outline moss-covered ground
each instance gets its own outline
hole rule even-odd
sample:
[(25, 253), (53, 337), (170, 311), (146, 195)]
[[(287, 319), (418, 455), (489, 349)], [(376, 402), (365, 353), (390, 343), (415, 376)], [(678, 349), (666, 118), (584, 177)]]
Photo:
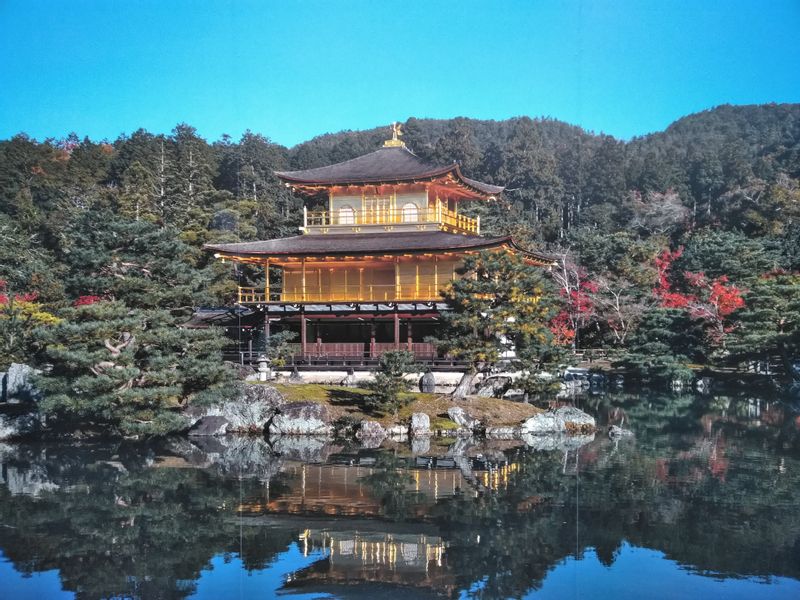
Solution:
[(308, 401), (323, 403), (327, 405), (335, 418), (348, 417), (355, 420), (376, 420), (385, 425), (400, 422), (408, 422), (412, 414), (416, 412), (426, 413), (431, 419), (431, 428), (435, 430), (455, 429), (456, 425), (447, 417), (447, 409), (455, 405), (460, 406), (485, 425), (491, 427), (516, 425), (542, 410), (531, 405), (502, 399), (479, 397), (473, 397), (457, 403), (448, 396), (440, 394), (408, 393), (409, 403), (398, 411), (397, 415), (370, 412), (365, 407), (365, 398), (370, 392), (366, 389), (316, 384), (292, 384), (282, 383), (273, 385), (289, 402)]

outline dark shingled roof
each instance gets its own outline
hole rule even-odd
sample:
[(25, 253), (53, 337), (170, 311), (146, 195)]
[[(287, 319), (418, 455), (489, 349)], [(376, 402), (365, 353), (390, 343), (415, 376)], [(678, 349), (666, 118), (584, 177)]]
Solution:
[(534, 259), (549, 264), (553, 262), (551, 258), (522, 249), (515, 244), (510, 236), (488, 238), (435, 231), (433, 232), (399, 232), (391, 233), (302, 235), (271, 240), (224, 244), (209, 244), (204, 247), (212, 251), (240, 256), (323, 256), (378, 255), (408, 252), (477, 250), (501, 246), (509, 246), (524, 253)]
[(425, 180), (452, 173), (465, 185), (484, 195), (494, 195), (499, 193), (505, 188), (480, 182), (463, 176), (457, 164), (438, 166), (427, 163), (403, 146), (383, 147), (371, 153), (343, 162), (313, 169), (294, 171), (276, 172), (277, 176), (288, 183), (302, 185), (334, 185), (399, 182)]

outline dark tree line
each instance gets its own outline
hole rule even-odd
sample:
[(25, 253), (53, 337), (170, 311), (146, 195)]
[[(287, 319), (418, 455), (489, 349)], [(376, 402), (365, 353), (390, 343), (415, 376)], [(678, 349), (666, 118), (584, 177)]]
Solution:
[[(552, 273), (564, 307), (551, 327), (557, 340), (578, 347), (613, 347), (639, 356), (628, 363), (633, 368), (672, 374), (670, 357), (702, 363), (748, 360), (781, 354), (787, 365), (800, 346), (794, 315), (800, 314), (800, 195), (800, 105), (763, 105), (717, 108), (678, 120), (664, 131), (625, 142), (550, 119), (517, 118), (501, 121), (408, 119), (403, 140), (415, 153), (435, 163), (458, 162), (467, 176), (507, 186), (497, 203), (473, 203), (464, 210), (481, 215), (485, 234), (513, 234), (519, 242), (552, 253), (560, 266)], [(388, 135), (388, 128), (327, 134), (288, 149), (250, 131), (236, 141), (226, 136), (211, 144), (187, 124), (179, 124), (168, 136), (140, 130), (108, 142), (76, 137), (38, 141), (21, 134), (0, 143), (0, 302), (4, 362), (29, 360), (40, 349), (31, 329), (50, 324), (70, 305), (112, 300), (140, 310), (167, 310), (177, 323), (193, 307), (231, 303), (235, 284), (230, 265), (221, 265), (200, 249), (203, 243), (264, 239), (294, 234), (301, 219), (301, 202), (273, 175), (276, 170), (308, 168), (345, 160), (377, 149)], [(680, 327), (682, 335), (697, 328), (695, 343), (678, 348), (660, 333)], [(787, 300), (783, 314), (753, 309), (777, 294)], [(655, 366), (649, 357), (655, 337), (665, 360)], [(244, 281), (262, 276), (244, 269), (236, 274)]]

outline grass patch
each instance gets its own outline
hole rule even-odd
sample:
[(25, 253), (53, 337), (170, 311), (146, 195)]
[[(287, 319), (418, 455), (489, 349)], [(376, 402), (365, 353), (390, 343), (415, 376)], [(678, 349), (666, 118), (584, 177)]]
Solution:
[(410, 403), (399, 410), (396, 418), (390, 414), (376, 414), (368, 412), (364, 405), (366, 396), (371, 392), (365, 389), (315, 384), (295, 384), (281, 383), (272, 385), (290, 402), (309, 401), (322, 403), (327, 405), (335, 419), (347, 416), (357, 420), (376, 420), (386, 426), (399, 422), (408, 422), (415, 411), (425, 413), (430, 417), (432, 430), (452, 430), (458, 427), (447, 417), (447, 410), (454, 405), (460, 406), (487, 426), (514, 426), (542, 410), (531, 405), (496, 398), (472, 397), (456, 404), (448, 395), (416, 393), (407, 393), (406, 397), (411, 397)]

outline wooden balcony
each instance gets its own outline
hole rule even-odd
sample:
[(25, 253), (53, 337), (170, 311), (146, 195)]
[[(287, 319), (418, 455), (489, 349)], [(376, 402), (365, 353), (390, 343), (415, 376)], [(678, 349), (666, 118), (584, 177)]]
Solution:
[(334, 302), (354, 303), (367, 302), (435, 302), (441, 299), (436, 285), (429, 283), (416, 283), (396, 285), (363, 285), (335, 286), (327, 289), (311, 288), (304, 289), (299, 288), (271, 288), (267, 291), (263, 288), (243, 287), (238, 287), (238, 304), (272, 304), (293, 303), (322, 304)]
[(374, 228), (374, 226), (411, 226), (430, 225), (438, 228), (467, 234), (480, 235), (480, 218), (471, 218), (447, 209), (442, 203), (427, 209), (404, 209), (396, 208), (380, 210), (322, 211), (310, 211), (304, 210), (304, 230), (317, 232), (321, 229), (332, 227), (339, 229), (349, 230), (365, 228)]

